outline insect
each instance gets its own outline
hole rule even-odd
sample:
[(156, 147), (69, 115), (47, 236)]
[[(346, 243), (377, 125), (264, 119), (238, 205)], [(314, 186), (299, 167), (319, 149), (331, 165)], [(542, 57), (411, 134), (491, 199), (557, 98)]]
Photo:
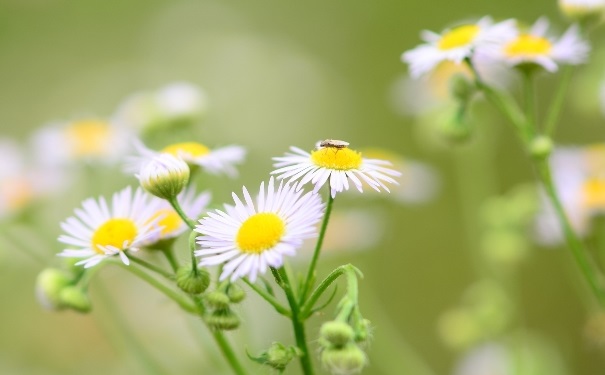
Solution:
[(339, 149), (346, 148), (349, 144), (348, 142), (340, 140), (332, 139), (326, 139), (318, 142), (318, 148), (326, 147)]

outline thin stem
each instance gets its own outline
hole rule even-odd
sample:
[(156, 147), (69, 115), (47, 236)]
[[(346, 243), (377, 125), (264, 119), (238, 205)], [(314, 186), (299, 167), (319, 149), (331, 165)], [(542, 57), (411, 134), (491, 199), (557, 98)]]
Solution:
[(168, 200), (168, 201), (174, 209), (184, 222), (188, 225), (191, 230), (195, 230), (195, 221), (189, 218), (180, 205), (177, 198), (175, 197), (173, 198)]
[(301, 316), (299, 315), (300, 307), (294, 293), (286, 272), (282, 268), (278, 270), (272, 267), (271, 270), (276, 279), (277, 283), (281, 286), (285, 293), (292, 313), (292, 317), (291, 320), (295, 336), (297, 347), (301, 350), (302, 354), (299, 358), (302, 370), (305, 375), (312, 375), (314, 372), (313, 367), (311, 363), (310, 352), (308, 348), (305, 335), (304, 322)]
[(165, 271), (157, 266), (150, 263), (142, 259), (132, 256), (128, 258), (135, 263), (136, 263), (148, 269), (149, 270), (159, 274), (164, 277), (169, 279), (173, 279), (173, 275), (168, 272)]
[(9, 230), (5, 230), (4, 234), (10, 244), (11, 244), (29, 256), (38, 263), (45, 265), (49, 262), (42, 256), (30, 246), (27, 242), (23, 240), (21, 236), (17, 235), (13, 235)]
[(307, 294), (312, 287), (315, 281), (315, 271), (317, 262), (320, 254), (331, 213), (334, 200), (331, 193), (331, 188), (329, 184), (328, 185), (329, 196), (324, 217), (316, 244), (311, 262), (301, 291), (299, 304), (303, 305), (306, 299)]
[(300, 309), (300, 315), (302, 319), (306, 319), (310, 314), (313, 308), (319, 299), (331, 284), (343, 274), (348, 269), (354, 266), (350, 265), (344, 265), (337, 268), (332, 271), (319, 285), (311, 294), (309, 298)]
[[(191, 265), (194, 276), (198, 276), (198, 269), (197, 260), (195, 256), (196, 236), (196, 232), (192, 231), (189, 236), (189, 245), (191, 261)], [(222, 271), (218, 274), (222, 273)]]
[(547, 136), (552, 136), (556, 128), (558, 118), (559, 118), (563, 105), (564, 100), (573, 75), (574, 68), (570, 65), (565, 67), (558, 87), (547, 113), (544, 130)]
[(115, 264), (129, 271), (148, 283), (155, 288), (174, 301), (182, 308), (186, 311), (192, 313), (197, 313), (197, 309), (184, 299), (184, 297), (178, 293), (168, 287), (164, 285), (142, 270), (134, 266), (127, 266), (120, 262), (112, 262), (110, 263)]
[(605, 292), (598, 280), (593, 265), (587, 255), (586, 249), (572, 228), (561, 202), (558, 196), (553, 182), (549, 164), (547, 160), (541, 160), (536, 163), (539, 177), (545, 188), (547, 194), (554, 207), (562, 227), (567, 244), (584, 277), (588, 283), (593, 293), (597, 299), (601, 307), (605, 307)]
[(166, 250), (161, 250), (169, 263), (174, 273), (178, 270), (179, 266), (178, 262), (175, 257), (172, 249), (164, 249)]
[(535, 133), (538, 122), (537, 110), (535, 93), (534, 80), (532, 72), (528, 69), (523, 71), (523, 83), (524, 91), (525, 111), (525, 115), (527, 123), (528, 132), (533, 136)]
[(283, 315), (288, 317), (292, 317), (291, 312), (285, 307), (281, 305), (277, 299), (255, 284), (250, 282), (247, 278), (243, 278), (243, 280), (248, 286), (269, 303), (275, 308), (277, 312)]
[(213, 329), (212, 334), (221, 351), (227, 360), (227, 361), (236, 375), (245, 375), (247, 374), (244, 368), (237, 358), (231, 346), (224, 335), (222, 331), (214, 330)]

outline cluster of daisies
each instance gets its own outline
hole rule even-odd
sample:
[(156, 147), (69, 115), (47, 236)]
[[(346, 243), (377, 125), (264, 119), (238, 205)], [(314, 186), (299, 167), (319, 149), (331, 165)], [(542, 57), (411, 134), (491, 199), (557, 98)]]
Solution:
[(526, 64), (532, 64), (540, 66), (547, 71), (555, 72), (560, 64), (576, 65), (586, 61), (590, 48), (587, 42), (581, 37), (579, 27), (573, 24), (561, 37), (555, 37), (549, 34), (549, 22), (544, 18), (540, 18), (530, 27), (525, 27), (515, 20), (507, 20), (495, 23), (490, 17), (485, 17), (476, 22), (460, 25), (444, 31), (440, 34), (428, 31), (424, 31), (421, 36), (426, 43), (402, 54), (402, 60), (409, 64), (411, 77), (418, 78), (429, 75), (441, 64), (451, 62), (455, 64), (462, 64), (467, 61), (478, 67), (482, 67), (499, 64), (511, 67)]
[[(110, 257), (118, 256), (124, 264), (129, 264), (128, 253), (144, 248), (153, 248), (163, 241), (173, 239), (194, 225), (189, 218), (200, 218), (195, 224), (198, 248), (195, 252), (201, 266), (223, 265), (220, 280), (246, 277), (253, 281), (270, 267), (281, 267), (285, 256), (294, 256), (304, 240), (317, 235), (317, 225), (324, 214), (324, 204), (318, 191), (326, 184), (330, 187), (331, 199), (353, 185), (361, 192), (366, 188), (389, 191), (387, 184), (397, 184), (396, 178), (401, 173), (391, 168), (389, 161), (364, 158), (361, 153), (348, 148), (346, 142), (331, 141), (317, 146), (310, 153), (293, 147), (292, 152), (276, 159), (274, 174), (267, 182), (262, 182), (258, 193), (254, 198), (244, 186), (241, 195), (233, 193), (233, 204), (225, 204), (223, 209), (205, 212), (210, 196), (206, 193), (197, 194), (189, 182), (192, 170), (201, 167), (213, 172), (235, 173), (234, 161), (239, 162), (243, 156), (237, 148), (225, 149), (221, 157), (203, 158), (203, 145), (192, 142), (171, 145), (160, 151), (152, 151), (139, 142), (140, 155), (130, 159), (129, 168), (135, 173), (142, 187), (134, 191), (129, 187), (113, 195), (110, 202), (102, 198), (85, 200), (75, 214), (62, 223), (64, 233), (58, 239), (67, 246), (59, 255), (65, 257), (83, 258), (76, 264), (91, 267)], [(310, 182), (315, 188), (306, 193), (302, 186)]]

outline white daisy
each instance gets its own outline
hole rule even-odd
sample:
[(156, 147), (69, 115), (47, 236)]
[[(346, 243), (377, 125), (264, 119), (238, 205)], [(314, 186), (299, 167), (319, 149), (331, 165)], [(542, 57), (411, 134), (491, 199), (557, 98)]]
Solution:
[(206, 111), (208, 102), (205, 92), (200, 88), (188, 82), (174, 82), (155, 91), (138, 92), (125, 99), (118, 109), (113, 117), (114, 121), (125, 127), (134, 129), (138, 131), (151, 129), (156, 127), (169, 126), (184, 120), (194, 121), (202, 117)]
[(461, 25), (445, 31), (441, 34), (428, 31), (422, 31), (421, 36), (426, 43), (402, 54), (402, 61), (410, 65), (410, 73), (413, 78), (417, 78), (431, 71), (442, 61), (452, 61), (457, 64), (462, 63), (464, 59), (471, 57), (476, 49), (483, 48), (489, 48), (493, 45), (509, 38), (515, 35), (514, 20), (508, 20), (494, 24), (490, 17), (483, 17), (477, 23)]
[(127, 152), (131, 142), (131, 134), (126, 130), (107, 121), (95, 118), (85, 118), (77, 120), (59, 123), (53, 123), (43, 127), (35, 132), (31, 140), (33, 149), (37, 162), (42, 165), (57, 166), (71, 164), (83, 161), (87, 162), (114, 163), (121, 159), (123, 155)]
[(135, 147), (140, 155), (129, 157), (124, 170), (129, 173), (138, 173), (144, 165), (154, 158), (164, 153), (179, 157), (191, 166), (200, 166), (207, 172), (213, 174), (219, 174), (223, 173), (231, 177), (236, 177), (238, 172), (235, 166), (242, 163), (246, 154), (246, 150), (240, 146), (233, 145), (220, 148), (212, 149), (198, 142), (185, 142), (172, 144), (159, 151), (155, 151), (148, 148), (139, 140), (135, 140)]
[(282, 267), (284, 255), (293, 256), (302, 245), (303, 240), (317, 235), (316, 224), (322, 219), (324, 206), (318, 194), (304, 193), (294, 185), (282, 183), (275, 189), (273, 176), (271, 177), (266, 190), (264, 181), (260, 186), (260, 192), (256, 200), (252, 199), (247, 189), (243, 187), (244, 204), (235, 193), (232, 194), (236, 206), (225, 205), (225, 211), (208, 212), (207, 216), (200, 220), (195, 230), (202, 234), (197, 239), (201, 249), (196, 251), (195, 255), (201, 258), (199, 266), (208, 266), (226, 263), (220, 277), (221, 281), (229, 277), (233, 281), (242, 277), (248, 277), (253, 283), (259, 273), (265, 273), (269, 266), (277, 268)]
[(578, 65), (586, 61), (590, 50), (589, 44), (581, 37), (579, 29), (577, 25), (573, 25), (558, 39), (551, 38), (547, 36), (547, 31), (549, 27), (549, 21), (545, 18), (539, 18), (527, 32), (520, 32), (517, 36), (506, 41), (498, 50), (494, 51), (494, 57), (500, 59), (509, 65), (514, 66), (524, 64), (536, 64), (550, 72), (558, 70), (558, 64)]
[[(150, 237), (145, 245), (150, 245), (159, 241), (175, 238), (179, 236), (188, 230), (188, 226), (181, 218), (178, 214), (166, 200), (153, 198), (154, 202), (152, 204), (155, 208), (152, 218), (161, 229), (156, 236)], [(208, 192), (196, 193), (195, 187), (188, 187), (178, 195), (177, 199), (181, 207), (187, 216), (191, 218), (198, 218), (204, 212), (210, 201), (212, 195)]]
[(360, 152), (355, 151), (347, 147), (326, 147), (318, 147), (310, 153), (296, 147), (290, 147), (292, 153), (288, 153), (283, 157), (277, 157), (273, 158), (276, 162), (273, 167), (279, 168), (270, 173), (277, 175), (278, 179), (288, 179), (292, 181), (301, 179), (299, 189), (305, 184), (309, 182), (315, 185), (313, 192), (316, 193), (328, 180), (333, 199), (339, 192), (349, 189), (349, 178), (357, 189), (362, 192), (362, 180), (378, 192), (380, 188), (389, 191), (384, 182), (398, 184), (391, 176), (396, 177), (402, 174), (385, 166), (391, 166), (391, 162), (384, 160), (363, 158)]
[(605, 0), (559, 0), (558, 3), (561, 10), (563, 14), (573, 19), (581, 19), (585, 17), (594, 15), (597, 16), (603, 16), (605, 9)]
[(162, 228), (157, 225), (158, 217), (153, 217), (156, 213), (156, 205), (150, 203), (151, 196), (144, 193), (142, 189), (137, 189), (133, 196), (131, 188), (128, 187), (113, 195), (110, 207), (103, 197), (96, 200), (91, 198), (84, 201), (81, 208), (75, 209), (75, 216), (70, 217), (60, 225), (66, 233), (59, 237), (59, 241), (70, 246), (57, 255), (64, 257), (87, 258), (75, 264), (88, 268), (97, 264), (106, 258), (118, 254), (124, 264), (128, 265), (129, 261), (126, 255), (126, 250), (135, 251), (151, 238), (157, 237)]

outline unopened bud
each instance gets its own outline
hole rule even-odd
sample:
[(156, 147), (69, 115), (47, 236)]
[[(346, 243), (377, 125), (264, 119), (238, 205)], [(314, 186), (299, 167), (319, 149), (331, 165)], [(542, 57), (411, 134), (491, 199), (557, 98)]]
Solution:
[(61, 302), (60, 295), (61, 291), (71, 283), (70, 278), (67, 273), (61, 270), (52, 268), (49, 268), (42, 271), (38, 276), (36, 280), (36, 296), (39, 302), (43, 307), (51, 310), (65, 308)]
[(341, 321), (328, 321), (322, 325), (320, 329), (320, 333), (321, 339), (326, 341), (333, 346), (340, 348), (353, 341), (355, 333), (352, 327), (346, 323)]
[(551, 153), (553, 149), (553, 142), (549, 137), (545, 136), (538, 136), (533, 139), (530, 145), (530, 151), (533, 157), (539, 159), (543, 159), (548, 157)]
[(67, 307), (82, 313), (86, 313), (90, 311), (92, 307), (91, 302), (88, 295), (85, 291), (78, 287), (74, 286), (67, 286), (61, 290), (60, 295), (60, 299), (62, 304)]
[(179, 268), (176, 274), (176, 283), (179, 288), (187, 293), (192, 294), (199, 294), (204, 292), (208, 287), (210, 283), (210, 275), (208, 271), (202, 268), (198, 268), (197, 271), (193, 269), (191, 264)]
[(269, 349), (263, 352), (257, 357), (253, 357), (248, 354), (249, 358), (258, 363), (269, 366), (280, 372), (283, 372), (292, 359), (301, 355), (300, 349), (291, 346), (287, 347), (279, 342), (274, 342)]
[(238, 328), (240, 324), (240, 320), (238, 316), (229, 309), (227, 308), (225, 309), (217, 310), (206, 316), (205, 320), (208, 326), (216, 330), (233, 330)]
[(149, 162), (143, 166), (138, 176), (141, 186), (150, 193), (160, 198), (170, 200), (175, 198), (182, 191), (189, 181), (190, 173), (190, 169), (186, 162), (175, 156), (165, 153), (155, 157)]
[(331, 374), (340, 375), (359, 374), (363, 368), (367, 363), (367, 358), (365, 353), (355, 344), (350, 343), (343, 348), (334, 348), (324, 349), (321, 354), (321, 361), (323, 365)]
[(224, 293), (220, 291), (213, 291), (204, 296), (205, 300), (210, 307), (217, 310), (226, 309), (229, 307), (230, 300), (228, 296)]
[(239, 303), (244, 300), (244, 299), (246, 295), (244, 291), (239, 285), (235, 284), (230, 284), (228, 289), (227, 291), (227, 295), (232, 303)]

